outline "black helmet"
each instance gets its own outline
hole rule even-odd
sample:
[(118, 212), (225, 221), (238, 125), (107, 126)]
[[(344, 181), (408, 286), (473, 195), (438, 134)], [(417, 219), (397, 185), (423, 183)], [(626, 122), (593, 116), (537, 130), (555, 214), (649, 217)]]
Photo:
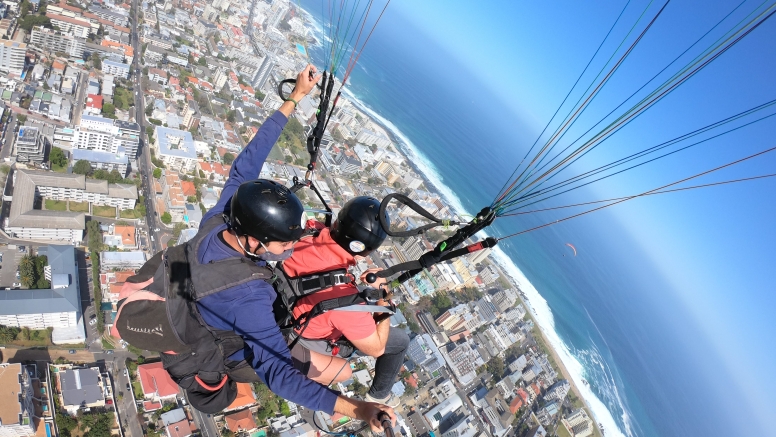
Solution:
[[(387, 235), (379, 220), (380, 201), (372, 197), (360, 196), (349, 200), (339, 212), (337, 219), (331, 226), (331, 235), (333, 240), (352, 255), (366, 256), (382, 244)], [(386, 213), (385, 220), (389, 224), (389, 219)]]
[(273, 181), (261, 179), (241, 183), (231, 200), (230, 226), (241, 234), (251, 236), (265, 243), (273, 241), (279, 241), (284, 242), (298, 240), (304, 232), (304, 208), (297, 196), (284, 186)]

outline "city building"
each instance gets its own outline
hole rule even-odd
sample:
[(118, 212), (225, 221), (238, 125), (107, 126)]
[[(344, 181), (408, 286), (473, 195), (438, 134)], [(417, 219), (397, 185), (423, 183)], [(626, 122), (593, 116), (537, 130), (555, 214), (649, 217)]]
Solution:
[(138, 230), (135, 226), (111, 224), (107, 233), (104, 233), (103, 238), (103, 243), (110, 247), (115, 247), (121, 250), (130, 250), (138, 248), (137, 239), (138, 241)]
[(8, 234), (16, 238), (57, 240), (78, 243), (82, 240), (85, 223), (85, 214), (79, 212), (44, 210), (34, 208), (36, 198), (40, 197), (63, 201), (88, 202), (97, 205), (108, 205), (121, 209), (133, 209), (138, 198), (136, 186), (127, 184), (110, 184), (106, 181), (89, 179), (82, 175), (18, 169), (13, 172), (13, 187), (12, 196), (5, 195), (6, 199), (12, 201), (9, 215), (4, 224), (5, 230)]
[(376, 145), (380, 148), (385, 148), (390, 146), (391, 142), (389, 138), (382, 133), (366, 129), (361, 129), (361, 130), (356, 137), (357, 141), (360, 143), (368, 145)]
[(517, 292), (513, 289), (507, 289), (505, 290), (501, 290), (495, 293), (492, 297), (491, 301), (495, 305), (499, 312), (503, 314), (507, 312), (511, 308), (512, 308), (517, 301), (518, 297)]
[(117, 143), (117, 147), (124, 147), (126, 154), (129, 159), (134, 159), (137, 155), (139, 145), (141, 136), (140, 127), (138, 123), (119, 120), (114, 120), (114, 124), (118, 129), (118, 134), (114, 139), (114, 143)]
[(39, 164), (43, 162), (46, 153), (46, 149), (49, 145), (46, 137), (40, 134), (39, 129), (35, 127), (24, 126), (19, 129), (16, 142), (16, 149), (17, 161), (22, 162), (31, 162)]
[(424, 368), (427, 372), (432, 373), (445, 365), (444, 358), (437, 347), (434, 343), (430, 335), (424, 333), (413, 338), (408, 348), (407, 353), (409, 357), (415, 364)]
[(156, 126), (154, 138), (157, 152), (157, 156), (165, 165), (169, 169), (185, 173), (189, 173), (194, 170), (197, 162), (196, 147), (190, 132), (175, 129)]
[(441, 421), (448, 415), (453, 413), (463, 406), (463, 402), (459, 396), (456, 394), (446, 399), (428, 411), (423, 415), (430, 429), (437, 429), (439, 426)]
[(227, 412), (240, 410), (255, 407), (258, 403), (255, 392), (254, 392), (251, 384), (238, 382), (237, 385), (237, 395), (235, 399), (224, 411)]
[(9, 40), (0, 40), (0, 71), (5, 72), (14, 77), (20, 77), (24, 68), (25, 56), (27, 48), (27, 44)]
[[(30, 437), (35, 436), (38, 429), (42, 424), (40, 406), (40, 402), (36, 400), (37, 396), (33, 382), (35, 381), (34, 374), (28, 371), (28, 366), (23, 366), (18, 363), (2, 363), (0, 367), (0, 436), (7, 437)], [(41, 390), (38, 383), (38, 390)]]
[(181, 408), (177, 408), (162, 414), (161, 414), (160, 418), (166, 429), (168, 437), (186, 437), (192, 434), (191, 427), (188, 420), (186, 412)]
[(140, 138), (140, 126), (136, 123), (126, 122), (93, 115), (84, 114), (81, 118), (81, 122), (74, 132), (73, 147), (77, 149), (85, 149), (111, 153), (118, 156), (122, 147), (127, 159), (134, 159), (137, 155)]
[(41, 48), (45, 51), (53, 53), (61, 52), (66, 54), (73, 58), (83, 59), (86, 39), (76, 36), (40, 26), (37, 26), (32, 29), (30, 44)]
[(145, 401), (144, 406), (145, 411), (152, 411), (161, 408), (163, 403), (174, 401), (179, 391), (177, 384), (171, 379), (168, 373), (163, 367), (161, 361), (156, 363), (144, 364), (138, 366), (138, 373)]
[(51, 8), (47, 8), (46, 16), (50, 19), (52, 25), (57, 27), (61, 32), (73, 35), (73, 36), (85, 39), (92, 33), (92, 26), (90, 22), (82, 19), (67, 16), (52, 12)]
[(161, 179), (162, 191), (162, 199), (163, 203), (160, 214), (166, 212), (170, 214), (173, 223), (178, 223), (183, 222), (186, 214), (186, 197), (183, 193), (180, 178), (176, 172), (166, 171), (164, 175)]
[(74, 368), (58, 372), (58, 387), (61, 394), (63, 408), (71, 415), (75, 416), (79, 410), (84, 409), (105, 406), (105, 393), (104, 382), (99, 368), (95, 367), (89, 368)]
[(257, 426), (251, 410), (245, 409), (238, 412), (224, 415), (224, 418), (226, 426), (229, 430), (236, 434), (243, 433), (250, 433), (256, 430)]
[(126, 252), (100, 252), (100, 268), (107, 271), (114, 269), (122, 270), (135, 269), (140, 269), (146, 261), (146, 256), (144, 252), (140, 251), (130, 251)]
[(112, 302), (114, 310), (119, 300), (121, 290), (126, 280), (135, 274), (135, 270), (128, 270), (112, 271), (101, 273), (100, 276), (100, 286), (103, 293), (103, 302)]
[(129, 75), (130, 69), (130, 65), (125, 63), (110, 60), (106, 60), (102, 62), (102, 72), (108, 74), (114, 75), (119, 77), (123, 79), (127, 79)]
[(0, 307), (0, 325), (16, 327), (25, 327), (36, 330), (52, 328), (52, 343), (57, 344), (67, 344), (82, 343), (85, 339), (85, 332), (80, 303), (79, 276), (74, 247), (69, 245), (52, 245), (38, 247), (38, 254), (47, 256), (48, 264), (44, 270), (46, 279), (51, 283), (51, 289), (25, 290), (0, 290), (0, 299), (3, 303)]
[(572, 412), (567, 416), (561, 420), (562, 425), (564, 426), (571, 436), (578, 437), (587, 437), (593, 435), (594, 431), (594, 427), (592, 421), (584, 409), (580, 408)]
[(109, 172), (116, 170), (123, 177), (127, 176), (129, 169), (129, 163), (127, 155), (123, 147), (119, 147), (116, 153), (95, 150), (79, 149), (79, 148), (72, 150), (72, 160), (73, 164), (80, 160), (85, 160), (89, 162), (94, 170), (104, 170)]

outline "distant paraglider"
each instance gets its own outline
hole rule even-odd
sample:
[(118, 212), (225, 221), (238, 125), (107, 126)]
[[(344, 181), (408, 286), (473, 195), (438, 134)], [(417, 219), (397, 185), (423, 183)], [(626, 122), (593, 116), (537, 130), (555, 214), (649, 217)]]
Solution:
[(575, 258), (577, 255), (577, 251), (575, 247), (571, 244), (570, 243), (566, 243), (566, 246), (570, 247), (573, 250)]

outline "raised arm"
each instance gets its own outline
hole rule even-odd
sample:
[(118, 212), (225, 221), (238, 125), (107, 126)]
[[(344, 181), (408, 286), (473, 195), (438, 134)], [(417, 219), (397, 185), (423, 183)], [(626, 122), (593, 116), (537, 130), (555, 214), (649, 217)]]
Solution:
[(276, 112), (265, 121), (254, 137), (233, 162), (228, 179), (225, 185), (218, 203), (202, 218), (202, 224), (215, 215), (223, 213), (228, 213), (229, 203), (234, 192), (243, 182), (257, 178), (272, 148), (278, 139), (297, 103), (303, 98), (310, 93), (319, 79), (314, 66), (308, 65), (297, 77), (296, 85), (289, 98)]

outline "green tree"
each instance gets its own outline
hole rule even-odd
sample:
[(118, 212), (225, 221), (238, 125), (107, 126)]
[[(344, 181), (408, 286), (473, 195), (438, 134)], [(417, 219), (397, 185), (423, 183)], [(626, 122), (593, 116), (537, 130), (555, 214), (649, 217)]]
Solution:
[(64, 168), (67, 164), (67, 159), (62, 149), (58, 147), (54, 146), (51, 150), (50, 155), (51, 164), (56, 165)]
[(78, 174), (87, 175), (91, 175), (92, 169), (90, 162), (87, 160), (78, 160), (73, 167), (72, 172)]
[(27, 116), (25, 115), (17, 115), (17, 119), (18, 123), (22, 124), (26, 123), (27, 119)]
[(116, 119), (115, 108), (114, 104), (110, 103), (104, 103), (102, 108), (102, 112), (103, 116), (107, 118)]
[(258, 100), (265, 100), (263, 99), (267, 96), (264, 93), (259, 90), (256, 90), (255, 93), (255, 98)]
[(102, 62), (98, 54), (94, 52), (91, 56), (91, 60), (93, 64), (93, 67), (97, 70), (101, 70), (102, 66)]
[(414, 320), (410, 320), (408, 319), (407, 325), (411, 331), (412, 332), (416, 334), (421, 334), (422, 332), (421, 328), (420, 327)]
[(205, 57), (203, 56), (202, 56), (197, 60), (197, 64), (204, 67), (207, 67), (207, 61)]
[(19, 263), (20, 283), (25, 287), (30, 288), (34, 288), (38, 280), (35, 267), (35, 257), (29, 254), (23, 256)]
[(29, 1), (25, 0), (23, 0), (20, 5), (19, 10), (20, 8), (20, 17), (26, 17), (30, 11), (32, 7), (32, 6)]
[(176, 223), (173, 227), (173, 240), (177, 240), (180, 235), (181, 231), (187, 228), (188, 228), (187, 224), (182, 222), (180, 223)]
[(169, 212), (164, 212), (161, 217), (161, 221), (165, 224), (169, 224), (172, 222), (172, 218)]
[(162, 175), (162, 170), (159, 168), (157, 168), (153, 170), (153, 177), (156, 179), (160, 178)]
[(45, 16), (41, 15), (36, 15), (28, 15), (21, 20), (19, 27), (30, 33), (33, 27), (40, 26), (47, 28), (52, 29), (53, 27), (49, 18)]
[(223, 163), (226, 165), (231, 165), (235, 159), (234, 155), (228, 152), (224, 154), (223, 159)]
[(283, 400), (282, 399), (279, 403), (280, 411), (281, 414), (286, 417), (289, 417), (291, 414), (290, 408), (287, 402)]
[(494, 376), (494, 380), (500, 380), (504, 373), (505, 365), (503, 360), (500, 356), (495, 356), (487, 363), (486, 367), (488, 371)]
[(94, 253), (98, 253), (102, 251), (104, 247), (103, 244), (102, 235), (99, 222), (93, 220), (88, 222), (86, 226), (87, 232), (87, 242), (90, 252)]
[(6, 344), (11, 342), (15, 340), (17, 336), (20, 332), (19, 328), (0, 325), (0, 344)]
[(108, 175), (107, 177), (107, 181), (112, 184), (118, 183), (122, 181), (123, 179), (122, 175), (119, 173), (117, 169), (113, 169)]
[(352, 391), (357, 395), (362, 397), (365, 396), (369, 388), (359, 382), (358, 380), (354, 380), (354, 381), (348, 388)]
[(145, 108), (145, 115), (148, 117), (150, 117), (153, 112), (154, 107), (152, 102)]

